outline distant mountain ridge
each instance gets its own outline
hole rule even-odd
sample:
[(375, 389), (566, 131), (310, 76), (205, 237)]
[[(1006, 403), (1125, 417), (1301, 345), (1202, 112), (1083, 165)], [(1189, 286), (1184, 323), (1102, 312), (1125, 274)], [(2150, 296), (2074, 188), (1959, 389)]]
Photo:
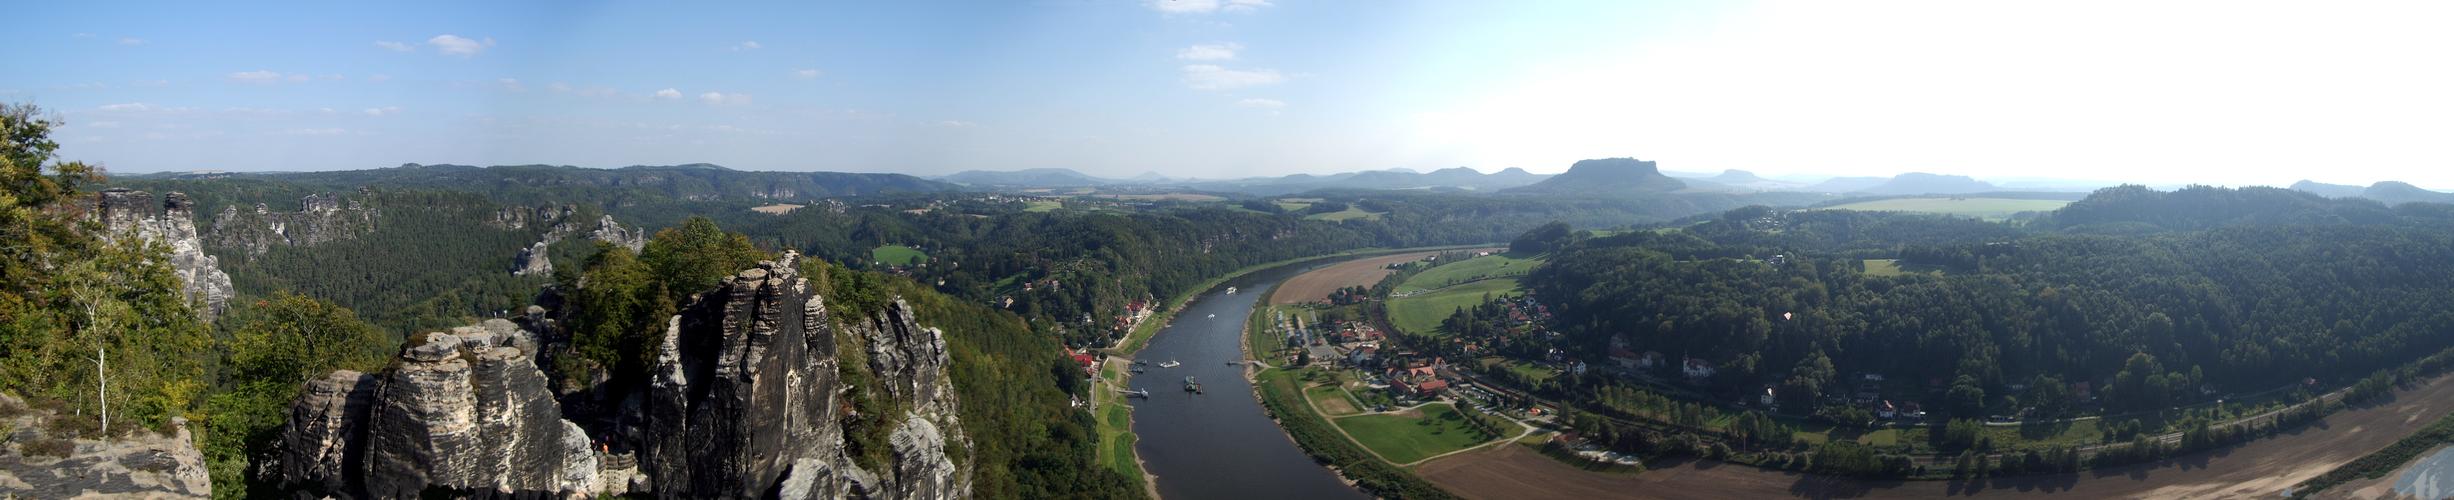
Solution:
[(2454, 203), (2454, 193), (2450, 193), (2428, 190), (2401, 181), (2381, 181), (2364, 188), (2358, 186), (2320, 183), (2304, 179), (2292, 185), (2290, 189), (2332, 198), (2365, 198), (2389, 204), (2395, 204), (2421, 202), (2426, 203)]
[(1885, 195), (1951, 194), (1963, 194), (1998, 191), (1997, 187), (1992, 184), (1965, 176), (1912, 172), (1898, 175), (1888, 181), (1856, 191), (1863, 193)]
[(367, 186), (420, 188), (482, 193), (498, 199), (520, 199), (522, 203), (578, 197), (612, 197), (628, 192), (643, 192), (689, 200), (786, 200), (908, 192), (936, 192), (962, 190), (958, 185), (901, 174), (873, 173), (742, 171), (705, 163), (673, 165), (636, 165), (610, 169), (547, 165), (509, 165), (482, 167), (465, 165), (408, 163), (393, 168), (307, 172), (259, 173), (159, 174), (150, 177), (176, 179), (221, 178), (248, 178), (286, 181), (335, 189), (347, 189)]
[(1663, 174), (1659, 171), (1656, 162), (1639, 160), (1632, 158), (1585, 159), (1574, 163), (1566, 172), (1530, 185), (1507, 189), (1502, 193), (1521, 194), (1607, 195), (1654, 193), (1676, 191), (1687, 187), (1686, 183)]

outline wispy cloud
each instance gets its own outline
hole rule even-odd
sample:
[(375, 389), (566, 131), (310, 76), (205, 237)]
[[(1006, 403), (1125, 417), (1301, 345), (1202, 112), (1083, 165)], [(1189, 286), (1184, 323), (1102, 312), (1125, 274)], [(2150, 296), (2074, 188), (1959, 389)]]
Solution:
[(823, 72), (817, 69), (800, 69), (793, 72), (793, 77), (798, 79), (807, 80), (815, 79), (823, 75)]
[(1242, 70), (1225, 68), (1218, 65), (1198, 64), (1182, 66), (1183, 80), (1188, 87), (1198, 90), (1224, 90), (1281, 83), (1288, 78), (1275, 69), (1262, 69)]
[(442, 34), (429, 39), (426, 43), (436, 48), (438, 52), (447, 55), (456, 55), (464, 57), (473, 57), (487, 48), (495, 45), (495, 41), (490, 36), (480, 40), (461, 37), (451, 34)]
[(664, 99), (679, 99), (683, 94), (675, 88), (667, 88), (653, 92), (653, 97)]
[(730, 46), (729, 50), (737, 51), (754, 50), (763, 48), (763, 45), (756, 41), (746, 41)]
[(1176, 57), (1183, 60), (1206, 61), (1232, 60), (1236, 58), (1237, 54), (1243, 47), (1240, 43), (1227, 42), (1229, 43), (1200, 44), (1181, 49), (1177, 52)]
[(1285, 102), (1273, 99), (1259, 98), (1248, 98), (1237, 101), (1236, 105), (1243, 108), (1264, 109), (1275, 111), (1285, 108), (1287, 105)]
[(708, 92), (700, 95), (699, 97), (702, 102), (714, 105), (729, 105), (748, 104), (751, 100), (751, 95), (736, 93)]
[(398, 52), (411, 52), (415, 51), (415, 46), (406, 43), (394, 41), (378, 41), (373, 44), (380, 48)]
[(98, 108), (103, 111), (147, 111), (153, 109), (153, 107), (143, 102), (132, 102), (130, 103), (123, 103), (103, 105)]
[(146, 40), (140, 38), (128, 37), (123, 37), (118, 40), (118, 44), (125, 46), (134, 46), (146, 44)]
[(497, 84), (505, 90), (513, 92), (521, 92), (526, 90), (525, 86), (518, 80), (514, 78), (501, 78), (497, 80)]
[(403, 109), (397, 106), (387, 106), (385, 107), (367, 108), (362, 111), (363, 114), (374, 117), (380, 117), (399, 113)]
[(571, 92), (574, 88), (569, 84), (562, 82), (555, 82), (548, 85), (547, 90), (557, 93), (564, 93)]
[(1218, 12), (1247, 12), (1274, 5), (1267, 0), (1150, 0), (1145, 4), (1152, 9), (1171, 14), (1206, 14)]
[(316, 136), (334, 136), (347, 134), (348, 130), (340, 128), (293, 128), (282, 131), (289, 135)]
[(935, 123), (936, 126), (948, 128), (972, 128), (977, 127), (977, 123), (959, 120), (945, 120)]
[(264, 84), (277, 83), (283, 78), (280, 73), (267, 70), (257, 70), (231, 73), (226, 77), (231, 81), (243, 83)]

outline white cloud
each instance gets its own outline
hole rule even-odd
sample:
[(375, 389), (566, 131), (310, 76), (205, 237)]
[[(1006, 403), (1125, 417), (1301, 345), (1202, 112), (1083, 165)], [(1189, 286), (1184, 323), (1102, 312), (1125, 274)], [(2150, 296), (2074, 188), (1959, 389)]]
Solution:
[(1286, 107), (1286, 103), (1275, 99), (1257, 98), (1248, 98), (1240, 100), (1235, 104), (1239, 107), (1259, 109), (1278, 110)]
[(504, 90), (515, 92), (525, 91), (526, 89), (523, 84), (514, 78), (501, 78), (496, 81)]
[(808, 80), (818, 78), (824, 73), (817, 69), (801, 69), (793, 72), (793, 76), (798, 79)]
[(1217, 12), (1248, 12), (1273, 5), (1267, 0), (1149, 0), (1146, 5), (1151, 8), (1168, 14), (1207, 14)]
[(746, 94), (714, 92), (708, 92), (700, 95), (699, 97), (702, 102), (715, 105), (729, 105), (746, 104), (751, 101), (751, 96)]
[(143, 102), (126, 103), (112, 104), (100, 106), (99, 109), (105, 111), (147, 111), (153, 109), (153, 107)]
[(283, 76), (279, 73), (267, 70), (258, 70), (256, 71), (235, 72), (228, 75), (228, 79), (236, 82), (245, 83), (266, 84), (279, 82)]
[(366, 78), (366, 81), (378, 83), (384, 82), (389, 80), (392, 78), (387, 74), (375, 74)]
[(308, 81), (310, 77), (304, 74), (293, 74), (287, 76), (285, 79), (290, 82), (303, 82)]
[(314, 136), (331, 136), (347, 134), (348, 130), (339, 128), (295, 128), (284, 130), (285, 134), (293, 135)]
[(414, 52), (415, 46), (406, 43), (394, 41), (378, 41), (373, 44), (381, 48), (397, 52)]
[(678, 99), (683, 95), (677, 89), (671, 88), (666, 88), (653, 93), (654, 97), (662, 99)]
[(945, 120), (936, 123), (936, 126), (950, 128), (972, 128), (977, 127), (977, 123), (959, 120)]
[(572, 86), (563, 82), (555, 82), (548, 85), (548, 90), (552, 92), (561, 93), (569, 92), (573, 90)]
[(131, 37), (123, 37), (118, 40), (118, 44), (126, 46), (133, 46), (142, 45), (147, 42), (144, 39)]
[(764, 47), (759, 42), (755, 41), (745, 41), (729, 47), (729, 50), (739, 51), (748, 50), (756, 50)]
[(1184, 60), (1207, 61), (1232, 60), (1236, 58), (1238, 52), (1244, 47), (1239, 43), (1227, 42), (1229, 43), (1198, 44), (1177, 51), (1176, 58)]
[(1188, 87), (1198, 90), (1227, 90), (1246, 87), (1283, 83), (1288, 77), (1273, 69), (1236, 70), (1214, 65), (1198, 64), (1182, 66), (1183, 79)]
[(395, 106), (387, 106), (376, 108), (367, 108), (362, 111), (364, 115), (375, 117), (380, 117), (399, 113), (402, 108)]
[(475, 56), (486, 48), (495, 45), (494, 40), (489, 37), (482, 40), (475, 40), (450, 34), (442, 34), (429, 39), (426, 43), (435, 47), (441, 54), (468, 57)]

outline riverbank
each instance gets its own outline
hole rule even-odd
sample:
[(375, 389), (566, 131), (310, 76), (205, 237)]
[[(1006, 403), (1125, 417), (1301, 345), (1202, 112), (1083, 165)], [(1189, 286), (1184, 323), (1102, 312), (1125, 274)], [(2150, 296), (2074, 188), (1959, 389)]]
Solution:
[[(1097, 458), (1099, 462), (1129, 477), (1138, 479), (1153, 498), (1159, 497), (1156, 475), (1137, 449), (1142, 438), (1133, 431), (1136, 410), (1121, 393), (1131, 387), (1130, 361), (1145, 348), (1159, 332), (1175, 323), (1178, 313), (1187, 309), (1201, 295), (1230, 281), (1263, 271), (1333, 259), (1364, 257), (1385, 254), (1489, 246), (1489, 244), (1396, 249), (1366, 248), (1251, 265), (1211, 279), (1181, 291), (1164, 303), (1159, 312), (1153, 313), (1137, 323), (1117, 345), (1103, 350), (1111, 361), (1105, 365), (1092, 390), (1091, 404), (1098, 438)], [(1242, 358), (1251, 359), (1247, 351)]]

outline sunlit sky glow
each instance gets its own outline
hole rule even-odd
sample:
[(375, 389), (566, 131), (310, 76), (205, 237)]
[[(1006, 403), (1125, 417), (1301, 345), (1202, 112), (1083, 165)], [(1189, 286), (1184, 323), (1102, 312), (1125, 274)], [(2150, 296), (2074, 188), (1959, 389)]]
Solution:
[(2282, 184), (2305, 178), (2352, 185), (2395, 179), (2444, 190), (2454, 182), (2454, 2), (1375, 2), (1292, 0), (1125, 0), (734, 5), (544, 2), (275, 4), (48, 2), (15, 6), (0, 51), (0, 100), (38, 103), (64, 118), (63, 154), (121, 171), (358, 169), (414, 163), (623, 165), (709, 162), (747, 169), (943, 173), (1059, 166), (1115, 177), (1147, 172), (1213, 178), (1402, 167), (1561, 170), (1579, 158), (1636, 156), (1682, 172), (1742, 168), (1769, 175), (1884, 175), (1917, 170), (1998, 179), (2051, 178), (2151, 183)]

